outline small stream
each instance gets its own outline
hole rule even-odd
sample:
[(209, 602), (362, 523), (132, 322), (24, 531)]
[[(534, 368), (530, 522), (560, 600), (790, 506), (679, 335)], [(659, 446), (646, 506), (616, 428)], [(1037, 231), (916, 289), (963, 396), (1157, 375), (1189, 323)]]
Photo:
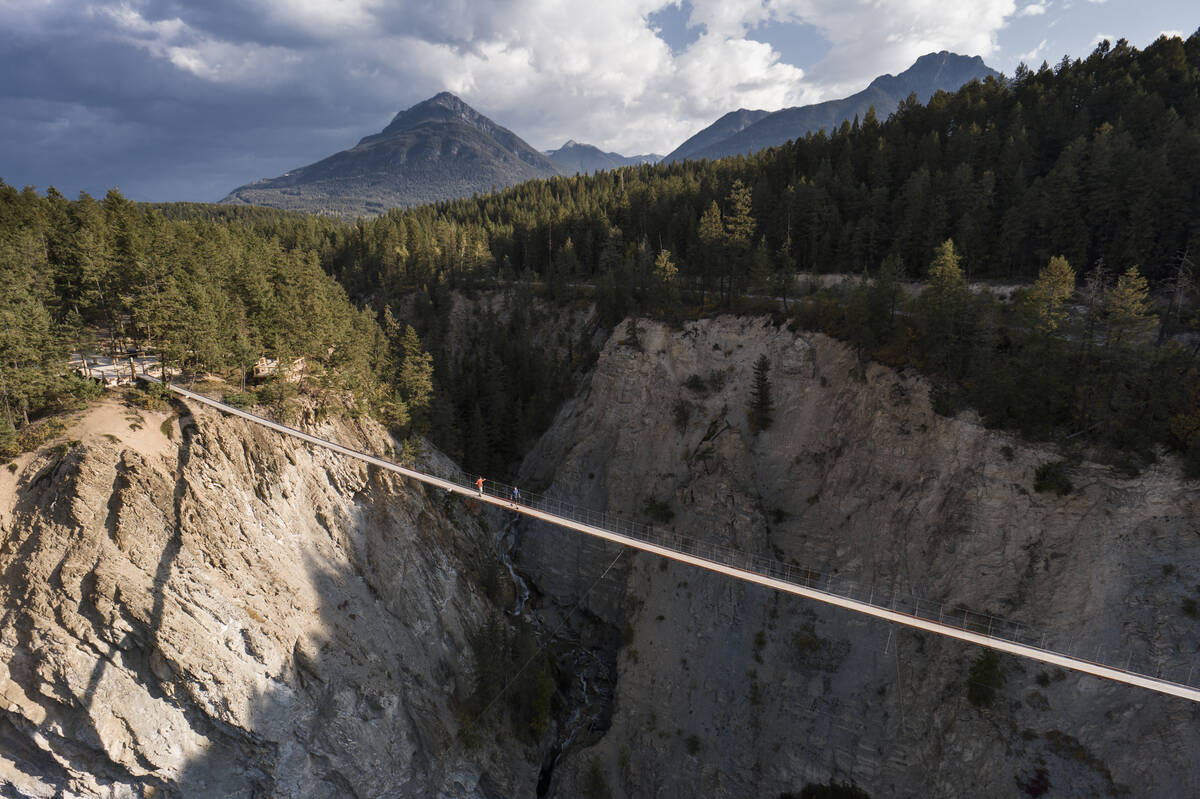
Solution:
[[(613, 667), (609, 665), (594, 651), (577, 646), (570, 655), (572, 680), (567, 701), (571, 711), (567, 718), (557, 730), (557, 741), (546, 753), (537, 783), (537, 797), (544, 797), (548, 794), (555, 767), (580, 736), (607, 726), (606, 711), (611, 708), (612, 693), (611, 686), (614, 680)], [(496, 537), (495, 548), (514, 585), (514, 604), (509, 614), (517, 618), (524, 615), (536, 625), (543, 638), (549, 634), (529, 606), (535, 592), (529, 583), (516, 569), (513, 556), (517, 543), (521, 517), (514, 514)]]
[(560, 761), (580, 735), (605, 727), (604, 711), (611, 703), (611, 695), (607, 696), (587, 679), (588, 673), (603, 667), (602, 662), (590, 651), (576, 650), (573, 660), (575, 680), (572, 685), (571, 695), (573, 709), (560, 730), (558, 743), (548, 751), (539, 776), (536, 796), (544, 797), (548, 794), (554, 771)]
[(495, 547), (498, 555), (508, 572), (513, 583), (515, 596), (513, 609), (509, 612), (514, 616), (521, 616), (528, 608), (528, 604), (532, 593), (526, 580), (516, 571), (512, 558), (512, 551), (516, 541), (516, 528), (520, 521), (519, 514), (514, 514), (497, 536)]

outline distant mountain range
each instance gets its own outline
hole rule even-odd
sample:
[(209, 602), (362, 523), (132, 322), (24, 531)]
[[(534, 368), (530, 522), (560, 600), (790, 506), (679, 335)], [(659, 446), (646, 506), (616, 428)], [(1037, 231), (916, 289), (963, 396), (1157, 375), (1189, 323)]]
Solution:
[(755, 110), (739, 109), (724, 115), (711, 125), (692, 136), (661, 160), (668, 163), (691, 157), (693, 153), (698, 153), (716, 145), (773, 113), (765, 110)]
[(645, 154), (626, 157), (616, 152), (604, 152), (595, 146), (568, 140), (561, 148), (543, 152), (562, 173), (568, 175), (593, 173), (598, 171), (614, 169), (625, 166), (634, 166), (647, 163), (655, 163), (663, 158), (659, 154)]
[(788, 108), (773, 112), (740, 110), (727, 114), (686, 141), (663, 159), (667, 162), (688, 159), (714, 159), (753, 152), (782, 144), (823, 128), (829, 132), (857, 116), (862, 119), (871, 107), (882, 121), (913, 92), (923, 104), (938, 90), (955, 91), (970, 81), (1000, 74), (985, 65), (979, 56), (969, 57), (942, 51), (920, 57), (910, 68), (896, 76), (886, 75), (875, 78), (866, 89), (849, 97), (806, 106)]
[(512, 132), (480, 114), (454, 95), (445, 91), (402, 112), (380, 133), (365, 137), (354, 147), (275, 178), (260, 180), (235, 189), (221, 202), (262, 205), (293, 210), (331, 213), (349, 217), (377, 214), (387, 209), (460, 198), (560, 173), (553, 162)]
[(532, 179), (593, 172), (646, 163), (706, 158), (713, 159), (772, 147), (820, 128), (831, 130), (857, 114), (860, 118), (873, 106), (882, 120), (913, 92), (924, 103), (937, 89), (953, 91), (971, 80), (998, 74), (979, 59), (942, 52), (924, 56), (898, 76), (886, 75), (876, 78), (865, 90), (847, 98), (773, 112), (741, 109), (726, 114), (663, 158), (655, 154), (624, 156), (570, 140), (559, 149), (540, 153), (514, 133), (482, 115), (454, 95), (445, 91), (400, 113), (380, 133), (364, 137), (357, 145), (310, 165), (236, 188), (221, 202), (233, 204), (249, 204), (350, 217), (375, 215), (392, 208), (449, 200), (492, 191)]

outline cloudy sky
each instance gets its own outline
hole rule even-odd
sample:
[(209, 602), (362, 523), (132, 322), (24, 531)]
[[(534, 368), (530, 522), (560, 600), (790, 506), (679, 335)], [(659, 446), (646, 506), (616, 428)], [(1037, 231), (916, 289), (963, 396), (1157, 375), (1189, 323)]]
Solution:
[(82, 190), (98, 196), (114, 185), (132, 199), (214, 201), (238, 185), (318, 160), (382, 129), (396, 112), (445, 89), (541, 149), (555, 148), (570, 137), (628, 154), (667, 151), (724, 113), (739, 107), (772, 109), (841, 97), (863, 88), (875, 75), (901, 72), (923, 53), (945, 49), (982, 58), (991, 66), (1010, 75), (1018, 63), (1086, 56), (1101, 37), (1124, 37), (1141, 48), (1163, 33), (1190, 35), (1200, 23), (1194, 0), (686, 0), (285, 0), (0, 0), (0, 178), (12, 185), (54, 186), (70, 197)]

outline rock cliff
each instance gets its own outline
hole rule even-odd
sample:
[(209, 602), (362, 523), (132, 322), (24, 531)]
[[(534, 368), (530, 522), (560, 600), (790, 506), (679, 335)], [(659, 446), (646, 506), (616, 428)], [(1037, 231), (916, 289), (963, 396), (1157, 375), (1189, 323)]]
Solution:
[[(177, 415), (136, 410), (107, 401), (78, 420), (66, 442), (20, 459), (0, 478), (0, 794), (27, 796), (583, 796), (781, 796), (813, 782), (853, 782), (872, 796), (1194, 796), (1200, 793), (1200, 711), (1190, 703), (1002, 657), (995, 677), (970, 676), (981, 649), (887, 625), (539, 525), (493, 517), (399, 479), (203, 409)], [(644, 321), (635, 347), (623, 325), (524, 462), (519, 483), (597, 510), (660, 520), (681, 532), (895, 591), (1022, 622), (1073, 652), (1177, 670), (1196, 663), (1200, 585), (1200, 494), (1169, 459), (1133, 478), (1085, 460), (1071, 463), (1067, 496), (1034, 491), (1034, 471), (1063, 454), (983, 428), (968, 415), (938, 417), (920, 377), (858, 362), (844, 345), (753, 319), (722, 317), (671, 328)], [(538, 741), (524, 742), (493, 719), (459, 734), (475, 673), (472, 642), (495, 607), (482, 597), (485, 573), (513, 576), (491, 600), (536, 621), (538, 639), (560, 666), (552, 717)], [(394, 443), (374, 424), (309, 415), (300, 426), (361, 449), (388, 453)], [(770, 362), (775, 424), (755, 434), (746, 416), (754, 360), (765, 354)], [(570, 343), (591, 329), (583, 316), (547, 320)], [(493, 531), (514, 544), (515, 573), (493, 561)], [(969, 702), (968, 686), (985, 679), (996, 692), (990, 701)], [(436, 470), (455, 468), (431, 454)]]
[[(643, 321), (639, 348), (610, 339), (586, 390), (568, 404), (525, 462), (522, 481), (588, 507), (626, 515), (647, 509), (680, 532), (931, 600), (991, 613), (1044, 631), (1050, 642), (1087, 655), (1173, 668), (1179, 680), (1196, 661), (1199, 623), (1185, 602), (1200, 593), (1200, 493), (1167, 461), (1132, 479), (1085, 460), (1072, 467), (1073, 493), (1062, 496), (1033, 490), (1035, 468), (1062, 455), (984, 428), (967, 415), (948, 419), (932, 413), (924, 380), (876, 365), (861, 367), (849, 349), (820, 335), (800, 335), (758, 319), (722, 318), (685, 324), (679, 332)], [(966, 700), (969, 674), (982, 649), (913, 632), (643, 555), (626, 554), (594, 589), (616, 550), (542, 525), (526, 525), (519, 536), (519, 562), (553, 608), (582, 602), (596, 619), (623, 630), (609, 722), (556, 767), (549, 794), (573, 797), (602, 777), (615, 796), (780, 796), (812, 782), (851, 781), (873, 796), (977, 796), (1074, 795), (1194, 796), (1200, 788), (1200, 709), (1188, 702), (1066, 673), (1004, 655), (998, 663), (1002, 682), (993, 700), (980, 708)], [(746, 420), (754, 360), (767, 354), (776, 411), (773, 426), (755, 435)]]
[[(184, 416), (138, 411), (108, 402), (90, 410), (72, 431), (78, 439), (21, 459), (0, 483), (0, 608), (0, 792), (7, 796), (459, 796), (530, 795), (538, 772), (518, 743), (500, 739), (466, 752), (459, 743), (455, 699), (470, 693), (470, 637), (487, 612), (467, 573), (489, 541), (484, 526), (462, 506), (398, 478), (203, 409)], [(388, 452), (392, 443), (376, 425), (307, 418), (304, 427), (364, 449)]]

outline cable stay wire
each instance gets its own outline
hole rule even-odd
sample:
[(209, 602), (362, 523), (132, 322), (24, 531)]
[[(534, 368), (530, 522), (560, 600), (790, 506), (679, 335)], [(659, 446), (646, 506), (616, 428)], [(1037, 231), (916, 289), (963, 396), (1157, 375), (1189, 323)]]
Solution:
[(973, 611), (963, 606), (931, 601), (899, 590), (859, 584), (836, 575), (759, 556), (602, 512), (574, 505), (549, 495), (521, 492), (519, 499), (512, 485), (484, 479), (481, 486), (467, 476), (460, 482), (440, 477), (323, 439), (145, 374), (139, 378), (158, 384), (181, 396), (318, 446), (445, 490), (595, 537), (721, 574), (894, 623), (1016, 655), (1066, 669), (1200, 703), (1200, 661), (1182, 653), (1170, 664), (1161, 657), (1157, 663), (1134, 667), (1133, 645), (1112, 654), (1126, 654), (1123, 666), (1102, 662), (1103, 649), (1099, 646), (1085, 655), (1077, 654), (1079, 624), (1072, 626), (1075, 633), (1065, 646), (1028, 625)]

